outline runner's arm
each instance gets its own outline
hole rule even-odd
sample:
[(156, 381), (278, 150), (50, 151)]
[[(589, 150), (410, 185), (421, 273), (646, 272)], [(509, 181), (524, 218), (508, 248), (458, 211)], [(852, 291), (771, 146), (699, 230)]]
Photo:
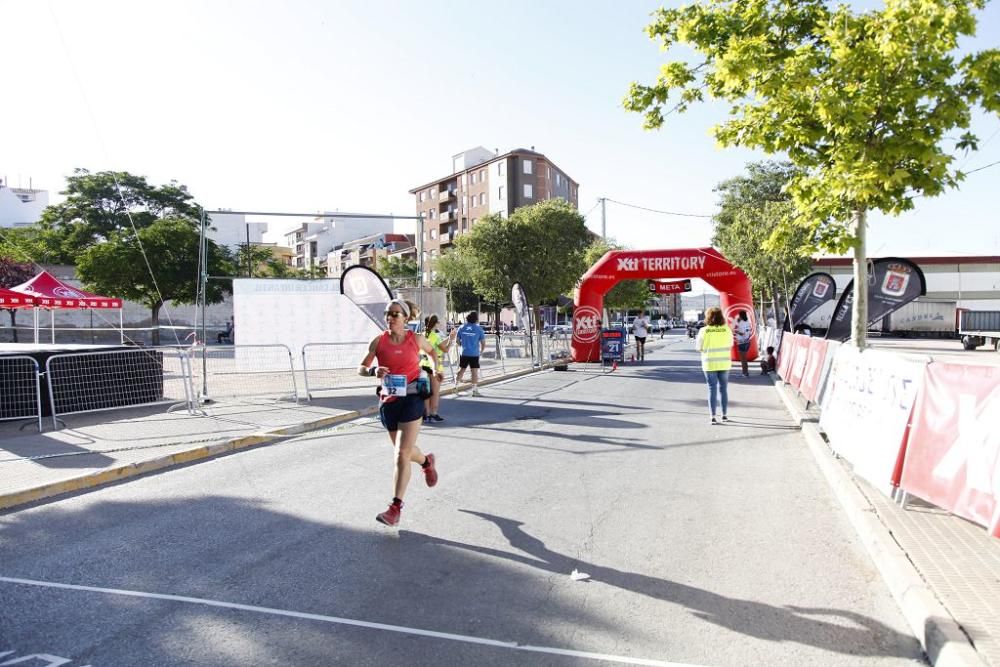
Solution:
[[(369, 346), (368, 352), (359, 365), (358, 370), (358, 374), (361, 376), (371, 376), (371, 365), (375, 358), (377, 345), (380, 337), (376, 336), (371, 342)], [(384, 369), (381, 367), (376, 367), (375, 376), (381, 378), (384, 374)]]

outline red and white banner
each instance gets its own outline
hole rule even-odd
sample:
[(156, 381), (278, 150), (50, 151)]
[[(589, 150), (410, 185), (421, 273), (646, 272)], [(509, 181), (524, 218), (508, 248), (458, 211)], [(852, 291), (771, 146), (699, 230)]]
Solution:
[(829, 341), (819, 338), (810, 338), (808, 344), (809, 350), (799, 388), (802, 395), (808, 402), (816, 402)]
[(837, 341), (826, 340), (827, 348), (824, 361), (820, 375), (815, 401), (818, 405), (823, 403), (826, 390), (829, 385), (829, 377), (837, 351), (842, 344)]
[(855, 474), (867, 480), (887, 495), (897, 481), (894, 475), (917, 392), (923, 380), (926, 362), (905, 359), (892, 353), (870, 350), (861, 353), (852, 345), (842, 345), (836, 352), (824, 395), (820, 423), (834, 451), (853, 465)]
[(795, 335), (795, 343), (788, 372), (788, 377), (786, 381), (798, 390), (801, 385), (803, 375), (810, 352), (810, 346), (811, 338), (803, 335)]
[(786, 332), (781, 338), (778, 357), (778, 374), (781, 379), (788, 382), (788, 374), (794, 352), (797, 345), (797, 341), (801, 336)]
[(1000, 537), (1000, 367), (934, 363), (927, 368), (925, 381), (918, 397), (902, 474), (901, 486), (904, 490), (967, 519), (986, 526), (993, 537)]

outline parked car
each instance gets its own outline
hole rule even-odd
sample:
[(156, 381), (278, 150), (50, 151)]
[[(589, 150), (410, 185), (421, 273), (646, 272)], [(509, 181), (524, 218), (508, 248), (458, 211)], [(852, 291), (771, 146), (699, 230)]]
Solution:
[(564, 334), (572, 335), (572, 326), (568, 324), (546, 324), (543, 328), (543, 333), (548, 335), (549, 337), (553, 337), (558, 334)]

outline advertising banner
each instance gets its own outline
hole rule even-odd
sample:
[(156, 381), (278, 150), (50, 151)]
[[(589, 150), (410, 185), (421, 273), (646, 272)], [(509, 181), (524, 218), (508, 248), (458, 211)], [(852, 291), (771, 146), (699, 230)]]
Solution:
[(817, 338), (809, 338), (809, 351), (799, 387), (800, 392), (807, 401), (814, 403), (816, 402), (827, 352), (828, 340)]
[(829, 385), (828, 381), (831, 369), (838, 350), (842, 343), (835, 341), (830, 341), (825, 341), (827, 348), (821, 372), (816, 394), (815, 403), (822, 405), (824, 401), (826, 390)]
[(820, 422), (834, 451), (854, 465), (854, 473), (870, 482), (878, 489), (888, 495), (895, 481), (893, 478), (917, 392), (923, 380), (926, 362), (906, 359), (895, 354), (873, 350), (859, 352), (854, 346), (842, 345), (837, 351), (827, 382)]
[(828, 273), (817, 272), (809, 275), (801, 281), (792, 298), (789, 309), (790, 317), (785, 319), (783, 328), (788, 331), (792, 331), (792, 324), (796, 325), (802, 322), (814, 311), (828, 301), (833, 300), (836, 294), (836, 285), (834, 280)]
[(648, 281), (648, 288), (651, 293), (664, 294), (670, 294), (690, 292), (692, 288), (690, 279), (675, 281), (662, 281), (652, 280)]
[(797, 342), (803, 336), (789, 333), (785, 333), (781, 338), (778, 357), (778, 367), (777, 371), (780, 378), (788, 383), (788, 375)]
[(987, 528), (992, 537), (1000, 537), (1000, 367), (932, 363), (927, 368), (925, 381), (918, 397), (905, 460), (903, 466), (901, 485), (904, 490)]
[(340, 279), (340, 292), (352, 302), (361, 310), (381, 329), (387, 329), (384, 312), (389, 302), (393, 297), (391, 291), (379, 274), (370, 268), (362, 265), (353, 265), (344, 270)]
[(600, 339), (601, 341), (601, 357), (602, 363), (620, 362), (624, 362), (625, 342), (626, 338), (625, 330), (621, 328), (608, 328), (601, 331)]
[(525, 291), (520, 283), (516, 282), (512, 285), (511, 292), (511, 299), (514, 306), (518, 328), (524, 331), (532, 331), (533, 329), (531, 322), (531, 309)]
[(812, 339), (807, 336), (799, 335), (795, 337), (795, 345), (788, 370), (788, 376), (786, 381), (796, 389), (800, 388), (802, 379), (810, 349), (810, 342)]
[[(868, 327), (918, 297), (926, 294), (926, 284), (922, 271), (910, 260), (898, 258), (882, 258), (873, 261), (870, 266), (868, 292)], [(854, 285), (853, 280), (844, 291), (836, 306), (827, 333), (827, 339), (845, 341), (851, 337), (851, 313), (854, 296)]]

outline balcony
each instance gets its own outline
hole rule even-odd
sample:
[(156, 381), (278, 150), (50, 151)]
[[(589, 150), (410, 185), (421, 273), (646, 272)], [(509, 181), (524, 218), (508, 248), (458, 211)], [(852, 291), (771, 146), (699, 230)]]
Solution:
[(447, 189), (439, 192), (439, 201), (444, 202), (448, 201), (452, 199), (457, 195), (455, 189)]
[(439, 242), (442, 246), (447, 244), (451, 244), (453, 241), (453, 234), (447, 233), (442, 233), (439, 237)]
[(441, 211), (439, 217), (440, 222), (446, 222), (453, 221), (457, 219), (457, 212), (453, 209), (451, 210)]

